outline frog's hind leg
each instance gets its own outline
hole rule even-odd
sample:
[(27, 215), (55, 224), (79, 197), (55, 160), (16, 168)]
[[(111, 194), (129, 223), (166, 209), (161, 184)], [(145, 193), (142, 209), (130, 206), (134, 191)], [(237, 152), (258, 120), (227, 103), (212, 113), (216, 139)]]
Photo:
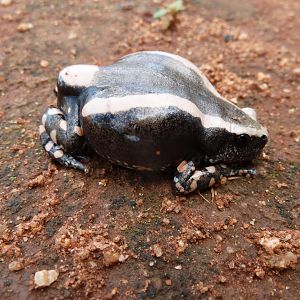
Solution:
[[(52, 158), (61, 164), (68, 167), (72, 167), (83, 171), (86, 173), (88, 172), (88, 168), (83, 164), (68, 153), (74, 153), (75, 150), (82, 149), (83, 145), (82, 131), (78, 124), (78, 111), (72, 107), (70, 109), (70, 118), (72, 121), (65, 120), (65, 116), (63, 112), (59, 109), (54, 107), (49, 107), (44, 114), (42, 118), (42, 125), (39, 126), (40, 138), (43, 147)], [(74, 114), (74, 119), (71, 113), (73, 108)]]
[(196, 190), (203, 190), (212, 187), (216, 184), (221, 183), (225, 183), (227, 180), (227, 178), (238, 176), (255, 176), (257, 171), (253, 168), (245, 169), (229, 167), (223, 164), (206, 167), (197, 171), (193, 161), (188, 162), (184, 161), (177, 167), (177, 171), (174, 177), (174, 181), (176, 192), (184, 194), (187, 194)]

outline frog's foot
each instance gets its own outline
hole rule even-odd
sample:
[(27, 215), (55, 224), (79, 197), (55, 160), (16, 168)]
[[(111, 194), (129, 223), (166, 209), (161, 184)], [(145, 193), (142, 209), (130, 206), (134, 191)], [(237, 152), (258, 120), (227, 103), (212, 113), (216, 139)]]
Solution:
[(51, 107), (47, 109), (42, 118), (42, 125), (39, 126), (40, 138), (43, 148), (48, 152), (49, 156), (61, 164), (68, 167), (72, 167), (83, 171), (88, 174), (88, 168), (78, 160), (73, 157), (67, 153), (69, 149), (78, 149), (75, 147), (81, 146), (82, 142), (81, 131), (79, 130), (79, 126), (75, 126), (74, 124), (69, 125), (65, 119), (62, 111), (57, 108)]
[(78, 169), (86, 173), (90, 172), (89, 171), (87, 167), (83, 164), (71, 156), (65, 153), (63, 149), (53, 141), (49, 135), (46, 131), (44, 125), (40, 125), (39, 127), (40, 137), (41, 142), (43, 147), (49, 155), (52, 158), (56, 161), (63, 165), (67, 167), (71, 167), (77, 169)]
[(175, 188), (177, 192), (182, 193), (187, 193), (191, 192), (195, 190), (197, 186), (192, 191), (191, 188), (190, 183), (190, 179), (193, 175), (196, 169), (193, 161), (187, 162), (188, 161), (183, 161), (177, 166), (177, 171), (174, 177)]
[(183, 162), (178, 166), (177, 171), (174, 177), (174, 180), (176, 192), (183, 194), (187, 194), (196, 190), (203, 190), (214, 186), (214, 185), (219, 183), (224, 184), (227, 180), (227, 178), (238, 176), (255, 176), (257, 171), (253, 168), (245, 169), (226, 167), (228, 166), (221, 164), (222, 165), (209, 166), (204, 168), (200, 170), (196, 170), (194, 166), (193, 162)]

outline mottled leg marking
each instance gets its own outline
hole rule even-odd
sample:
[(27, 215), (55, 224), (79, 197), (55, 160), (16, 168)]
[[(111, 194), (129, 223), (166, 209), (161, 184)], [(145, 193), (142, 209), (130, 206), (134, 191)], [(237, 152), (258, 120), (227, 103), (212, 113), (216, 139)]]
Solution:
[(68, 107), (71, 110), (68, 114), (68, 120), (65, 119), (65, 115), (60, 109), (53, 107), (49, 107), (44, 114), (42, 118), (42, 125), (40, 125), (40, 138), (44, 148), (51, 157), (63, 165), (81, 170), (88, 173), (88, 169), (79, 161), (67, 153), (73, 154), (81, 151), (84, 143), (83, 138), (83, 133), (79, 124), (77, 101), (71, 97), (68, 97), (67, 102), (69, 99)]
[(174, 177), (174, 180), (176, 192), (180, 193), (187, 194), (196, 190), (203, 190), (211, 187), (218, 183), (224, 184), (228, 178), (236, 176), (255, 176), (257, 171), (253, 168), (248, 169), (244, 169), (228, 167), (222, 164), (221, 165), (209, 166), (204, 168), (200, 170), (196, 170), (194, 164), (191, 160), (190, 162), (183, 162), (178, 166), (177, 171)]

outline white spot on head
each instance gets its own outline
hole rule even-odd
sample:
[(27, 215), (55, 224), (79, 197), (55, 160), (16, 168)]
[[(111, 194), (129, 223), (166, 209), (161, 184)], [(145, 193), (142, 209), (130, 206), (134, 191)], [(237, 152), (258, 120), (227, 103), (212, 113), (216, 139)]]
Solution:
[(56, 144), (57, 144), (57, 139), (56, 130), (52, 130), (50, 133), (50, 137), (52, 141)]
[(55, 144), (51, 141), (49, 141), (45, 146), (45, 150), (49, 152), (53, 146)]
[(58, 150), (54, 152), (54, 157), (57, 158), (61, 158), (64, 154), (62, 150)]
[(45, 132), (45, 128), (44, 125), (40, 125), (39, 128), (39, 133), (40, 135)]
[(59, 127), (65, 131), (67, 131), (67, 122), (66, 121), (62, 119), (61, 121), (60, 119)]
[(237, 134), (247, 134), (251, 136), (258, 136), (267, 135), (267, 130), (258, 123), (256, 127), (244, 126), (238, 123), (234, 123), (234, 120), (230, 121), (226, 121), (222, 118), (218, 116), (207, 115), (200, 111), (198, 107), (192, 102), (185, 98), (170, 94), (143, 94), (139, 95), (129, 95), (121, 97), (99, 98), (94, 98), (84, 105), (81, 116), (86, 117), (91, 115), (111, 113), (114, 114), (127, 111), (133, 108), (166, 108), (172, 106), (177, 108), (201, 120), (202, 126), (206, 128), (219, 128), (227, 130), (229, 132)]
[(74, 127), (74, 132), (79, 136), (83, 136), (83, 131), (81, 127), (77, 126)]
[(47, 116), (46, 112), (44, 115), (43, 113), (42, 119), (42, 123), (44, 127), (46, 122)]
[(158, 156), (161, 154), (160, 150), (157, 150), (156, 153), (157, 157)]
[(95, 65), (73, 65), (63, 69), (59, 74), (58, 81), (60, 83), (62, 83), (68, 86), (79, 87), (86, 87), (90, 85), (93, 81), (94, 76), (95, 74), (99, 69), (99, 67)]

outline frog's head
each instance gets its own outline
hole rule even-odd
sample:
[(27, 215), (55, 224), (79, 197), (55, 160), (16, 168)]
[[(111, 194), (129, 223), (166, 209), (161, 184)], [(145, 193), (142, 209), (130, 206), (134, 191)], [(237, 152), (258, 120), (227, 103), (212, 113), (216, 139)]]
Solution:
[(223, 130), (214, 133), (213, 143), (210, 149), (206, 149), (206, 153), (211, 153), (208, 155), (206, 155), (205, 161), (208, 163), (214, 163), (218, 162), (229, 163), (235, 162), (250, 161), (256, 158), (262, 151), (268, 140), (268, 138), (265, 133), (258, 136), (256, 135), (250, 135), (246, 133), (238, 134), (229, 133)]
[(93, 85), (94, 79), (96, 74), (99, 70), (99, 67), (95, 65), (73, 65), (67, 67), (60, 71), (57, 82), (57, 86), (55, 87), (54, 91), (57, 96), (60, 102), (61, 95), (68, 96), (76, 96), (80, 94), (82, 90)]
[(255, 113), (252, 109), (247, 109), (239, 112), (238, 118), (235, 118), (228, 122), (219, 123), (221, 124), (219, 128), (211, 128), (206, 130), (205, 139), (205, 145), (208, 146), (205, 150), (206, 154), (205, 161), (208, 163), (212, 163), (221, 162), (228, 163), (246, 161), (250, 161), (258, 156), (262, 151), (268, 140), (268, 136), (267, 129), (257, 122)]

